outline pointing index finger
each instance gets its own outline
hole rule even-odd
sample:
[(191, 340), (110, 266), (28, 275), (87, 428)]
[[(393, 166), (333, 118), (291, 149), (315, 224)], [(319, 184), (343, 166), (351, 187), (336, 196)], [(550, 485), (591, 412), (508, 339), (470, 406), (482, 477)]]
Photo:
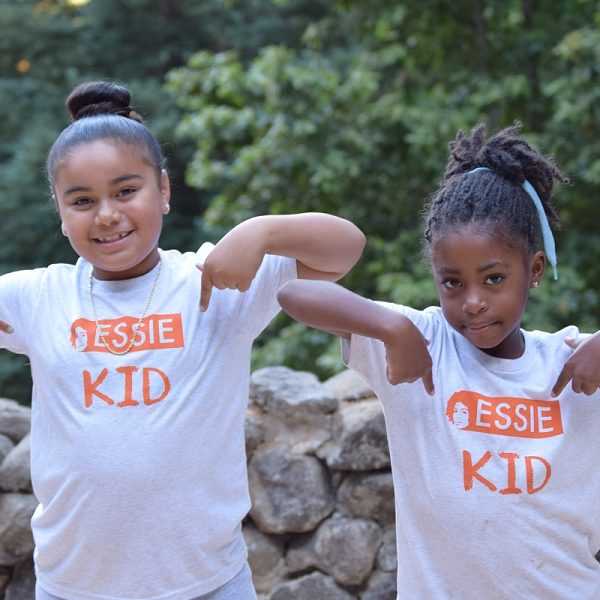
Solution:
[(207, 311), (209, 304), (213, 285), (211, 277), (207, 271), (202, 271), (201, 282), (200, 308), (202, 312)]
[(563, 390), (569, 381), (572, 377), (569, 369), (565, 365), (562, 369), (552, 389), (551, 394), (552, 397), (557, 397)]
[(430, 367), (425, 373), (422, 378), (423, 384), (427, 393), (432, 396), (434, 395), (435, 391), (433, 380), (432, 370)]
[(202, 271), (201, 286), (200, 307), (202, 311), (206, 311), (208, 307), (212, 291), (213, 284), (210, 275), (203, 270), (203, 267), (206, 259), (214, 247), (214, 244), (205, 241), (200, 247), (196, 253), (196, 261), (198, 268)]

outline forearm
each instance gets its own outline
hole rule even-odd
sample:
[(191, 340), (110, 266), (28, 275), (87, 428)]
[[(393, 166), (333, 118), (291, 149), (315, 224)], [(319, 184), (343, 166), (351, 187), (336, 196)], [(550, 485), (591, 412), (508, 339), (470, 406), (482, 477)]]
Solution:
[(238, 226), (243, 228), (252, 236), (258, 236), (265, 254), (274, 254), (295, 258), (298, 262), (298, 274), (299, 278), (336, 280), (346, 274), (360, 258), (365, 244), (365, 237), (358, 227), (346, 219), (323, 213), (303, 213), (292, 215), (267, 215), (252, 218)]
[(287, 283), (279, 292), (278, 299), (284, 311), (296, 320), (314, 328), (348, 338), (353, 334), (379, 339), (384, 343), (399, 339), (407, 327), (412, 327), (411, 321), (401, 314), (354, 293), (332, 282), (322, 281), (295, 280)]

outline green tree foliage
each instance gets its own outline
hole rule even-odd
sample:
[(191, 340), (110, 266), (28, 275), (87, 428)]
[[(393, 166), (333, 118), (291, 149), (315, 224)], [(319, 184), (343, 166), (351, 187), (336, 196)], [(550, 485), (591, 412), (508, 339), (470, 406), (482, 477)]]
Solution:
[[(419, 3), (378, 1), (347, 1), (335, 3), (333, 13), (309, 25), (300, 49), (271, 44), (247, 64), (237, 51), (197, 52), (186, 66), (172, 71), (167, 80), (185, 113), (177, 132), (196, 147), (186, 175), (189, 184), (213, 195), (205, 219), (215, 226), (229, 226), (252, 214), (323, 210), (351, 218), (363, 228), (370, 241), (366, 256), (344, 283), (369, 296), (424, 306), (437, 300), (426, 268), (419, 260), (421, 206), (443, 172), (447, 143), (459, 129), (468, 129), (482, 120), (493, 130), (519, 120), (531, 141), (557, 157), (575, 184), (556, 195), (567, 226), (559, 237), (561, 279), (534, 296), (524, 325), (553, 329), (572, 322), (597, 330), (599, 302), (597, 290), (599, 243), (595, 218), (582, 225), (581, 214), (599, 214), (593, 191), (598, 189), (598, 5), (584, 0), (551, 4), (530, 0), (494, 2), (425, 0)], [(284, 362), (313, 369), (315, 350), (323, 351), (326, 338), (314, 333), (306, 334), (302, 344), (288, 342), (303, 330), (279, 321), (280, 335), (255, 353), (258, 361)], [(324, 373), (339, 367), (330, 348), (318, 361)]]
[[(216, 52), (236, 46), (243, 57), (252, 57), (268, 41), (296, 47), (308, 21), (323, 16), (325, 3), (314, 0), (295, 0), (284, 5), (260, 0), (88, 0), (0, 0), (0, 102), (3, 117), (0, 121), (0, 236), (3, 241), (0, 251), (0, 273), (62, 261), (73, 261), (77, 258), (60, 232), (43, 168), (47, 151), (57, 135), (68, 122), (63, 103), (68, 91), (82, 81), (92, 79), (111, 79), (124, 84), (132, 91), (135, 103), (163, 145), (167, 156), (174, 198), (161, 243), (165, 247), (196, 248), (202, 238), (218, 236), (219, 230), (204, 228), (201, 216), (210, 200), (210, 193), (188, 188), (183, 175), (194, 146), (176, 140), (173, 134), (180, 113), (163, 85), (166, 71), (184, 64), (200, 47)], [(0, 352), (0, 394), (28, 401), (30, 384), (24, 359)]]
[[(324, 210), (350, 218), (363, 228), (370, 242), (362, 261), (343, 282), (351, 288), (368, 296), (422, 306), (437, 302), (428, 268), (419, 260), (422, 206), (443, 172), (447, 143), (457, 131), (485, 120), (492, 131), (520, 119), (530, 140), (554, 156), (573, 182), (555, 195), (565, 225), (558, 238), (560, 280), (547, 283), (533, 295), (525, 326), (553, 329), (572, 322), (593, 330), (600, 326), (598, 289), (600, 244), (597, 225), (600, 207), (596, 199), (600, 174), (598, 91), (600, 8), (595, 0), (570, 0), (554, 3), (531, 0), (422, 0), (418, 3), (379, 0), (94, 0), (84, 3), (71, 0), (0, 0), (0, 102), (3, 108), (0, 126), (0, 233), (5, 242), (0, 250), (0, 272), (75, 258), (58, 230), (42, 168), (47, 149), (67, 120), (62, 104), (66, 91), (85, 78), (109, 78), (126, 83), (166, 149), (173, 181), (173, 210), (164, 233), (162, 245), (187, 249), (208, 238), (213, 240), (238, 221), (253, 214)], [(328, 335), (310, 331), (280, 316), (255, 353), (255, 364), (282, 363), (330, 374), (340, 368), (337, 345)], [(1, 394), (24, 398), (19, 358), (0, 356)]]

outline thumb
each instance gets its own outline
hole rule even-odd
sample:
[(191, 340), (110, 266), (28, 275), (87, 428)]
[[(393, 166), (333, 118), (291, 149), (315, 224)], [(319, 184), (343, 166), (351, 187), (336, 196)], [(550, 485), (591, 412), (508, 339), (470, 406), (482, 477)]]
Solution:
[(581, 344), (581, 340), (577, 338), (565, 338), (564, 341), (566, 345), (573, 349), (575, 349)]
[(0, 331), (2, 331), (8, 334), (12, 334), (14, 331), (13, 327), (8, 323), (6, 321), (0, 320)]

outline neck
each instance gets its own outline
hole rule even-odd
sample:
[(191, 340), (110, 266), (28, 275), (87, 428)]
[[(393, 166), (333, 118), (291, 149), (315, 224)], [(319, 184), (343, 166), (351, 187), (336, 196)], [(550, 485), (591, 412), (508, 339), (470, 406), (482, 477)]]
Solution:
[(93, 277), (98, 280), (124, 280), (142, 276), (154, 269), (160, 261), (160, 255), (158, 249), (154, 248), (152, 252), (149, 254), (141, 261), (132, 267), (117, 271), (107, 270), (93, 264), (92, 273)]

